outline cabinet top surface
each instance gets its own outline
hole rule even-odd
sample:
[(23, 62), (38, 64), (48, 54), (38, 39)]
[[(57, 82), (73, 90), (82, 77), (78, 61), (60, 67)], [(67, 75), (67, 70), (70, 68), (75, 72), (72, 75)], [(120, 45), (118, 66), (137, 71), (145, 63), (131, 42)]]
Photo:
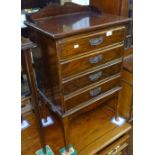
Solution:
[[(60, 38), (80, 33), (110, 26), (127, 22), (130, 20), (129, 18), (112, 15), (103, 13), (100, 12), (95, 10), (88, 6), (83, 6), (73, 5), (74, 4), (67, 6), (66, 9), (68, 9), (67, 13), (65, 13), (65, 8), (64, 10), (62, 9), (66, 6), (56, 7), (54, 5), (54, 10), (57, 8), (57, 13), (60, 8), (60, 13), (57, 14), (52, 12), (52, 8), (53, 6), (48, 8), (47, 10), (45, 8), (37, 13), (33, 15), (31, 20), (26, 22), (28, 26), (38, 30), (54, 38)], [(47, 13), (46, 11), (51, 11), (51, 13), (49, 12)]]

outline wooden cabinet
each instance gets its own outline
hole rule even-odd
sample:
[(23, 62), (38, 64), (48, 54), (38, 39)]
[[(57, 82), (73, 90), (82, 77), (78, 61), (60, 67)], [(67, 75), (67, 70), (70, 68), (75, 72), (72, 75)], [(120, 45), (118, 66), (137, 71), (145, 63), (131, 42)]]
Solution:
[(127, 148), (129, 144), (129, 136), (130, 135), (126, 134), (124, 135), (120, 138), (114, 142), (109, 146), (108, 146), (103, 150), (102, 150), (95, 155), (125, 155), (126, 153)]
[[(36, 13), (28, 16), (26, 24), (36, 36), (37, 43), (41, 50), (38, 51), (38, 55), (33, 57), (38, 88), (37, 88), (39, 98), (49, 105), (52, 111), (58, 115), (62, 123), (64, 134), (65, 145), (68, 149), (70, 143), (74, 144), (75, 148), (82, 153), (81, 149), (91, 143), (102, 135), (104, 131), (100, 130), (105, 126), (100, 126), (98, 121), (93, 123), (92, 132), (99, 131), (95, 134), (88, 134), (85, 132), (89, 131), (86, 120), (84, 119), (86, 116), (81, 117), (81, 115), (95, 111), (95, 109), (106, 104), (110, 99), (115, 98), (116, 102), (115, 110), (111, 116), (116, 117), (118, 116), (118, 109), (117, 105), (118, 95), (121, 88), (120, 81), (124, 47), (125, 32), (126, 30), (124, 25), (129, 22), (129, 18), (116, 16), (109, 14), (104, 14), (89, 6), (82, 6), (71, 3), (68, 3), (63, 6), (52, 5), (45, 8)], [(76, 125), (81, 123), (81, 127), (84, 127), (83, 135), (86, 134), (85, 139), (83, 139), (81, 133), (82, 131), (79, 127), (79, 133), (76, 129), (76, 133), (72, 127), (74, 123)], [(82, 144), (79, 144), (81, 140)]]
[(133, 57), (134, 56), (131, 55), (127, 56), (124, 60), (123, 64), (122, 79), (121, 84), (122, 82), (122, 89), (120, 95), (120, 102), (119, 113), (123, 116), (129, 121), (132, 121), (133, 119), (132, 113), (133, 109), (132, 110), (133, 104)]
[(131, 13), (132, 7), (132, 2), (133, 4), (132, 0), (110, 0), (112, 1), (106, 0), (90, 0), (90, 4), (94, 6), (100, 10), (101, 11), (112, 14), (123, 16), (130, 17), (132, 16), (132, 11)]
[[(107, 0), (90, 0), (90, 4), (93, 6), (94, 6), (99, 9), (99, 10), (104, 12), (106, 13), (115, 14), (113, 15), (118, 15), (131, 18), (132, 20), (133, 16), (133, 0), (109, 0), (111, 1)], [(127, 24), (126, 25), (126, 29), (127, 29), (126, 33), (125, 48), (127, 49), (132, 48), (133, 44), (133, 23), (132, 21)]]
[[(91, 111), (85, 112), (85, 114), (78, 116), (80, 117), (75, 118), (70, 127), (71, 133), (70, 138), (73, 145), (78, 152), (78, 155), (94, 155), (98, 154), (105, 155), (108, 153), (116, 151), (115, 149), (119, 147), (117, 153), (121, 151), (125, 155), (126, 150), (128, 146), (128, 139), (130, 138), (128, 135), (129, 130), (130, 132), (131, 126), (127, 123), (126, 123), (122, 126), (118, 126), (113, 124), (109, 121), (113, 115), (113, 112), (111, 111), (107, 108), (103, 106), (102, 106), (98, 108), (95, 108)], [(59, 119), (53, 114), (55, 113), (51, 113), (52, 121), (53, 119), (54, 124), (44, 129), (45, 136), (46, 142), (51, 148), (53, 151), (55, 155), (60, 155), (59, 150), (61, 148), (64, 146), (63, 132)], [(38, 135), (37, 128), (35, 125), (34, 115), (31, 115), (26, 118), (30, 120), (31, 126), (26, 130), (22, 131), (22, 155), (34, 155), (35, 153), (40, 147)], [(32, 135), (32, 137), (31, 138), (27, 135)], [(36, 140), (32, 140), (32, 138), (34, 139)]]

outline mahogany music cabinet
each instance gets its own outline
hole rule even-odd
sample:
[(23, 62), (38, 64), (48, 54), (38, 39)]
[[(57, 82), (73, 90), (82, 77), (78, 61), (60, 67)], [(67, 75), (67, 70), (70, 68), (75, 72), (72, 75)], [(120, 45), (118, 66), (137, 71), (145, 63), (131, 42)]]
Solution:
[[(69, 148), (69, 144), (74, 144), (75, 148), (78, 152), (86, 146), (102, 135), (102, 130), (95, 129), (96, 126), (104, 128), (104, 120), (102, 125), (97, 121), (92, 124), (92, 128), (86, 128), (89, 118), (83, 115), (94, 111), (101, 106), (105, 106), (112, 97), (116, 100), (115, 109), (112, 116), (118, 117), (118, 95), (121, 88), (120, 82), (124, 47), (124, 42), (126, 30), (125, 25), (130, 19), (128, 18), (104, 13), (91, 6), (82, 6), (71, 3), (67, 3), (63, 6), (55, 5), (50, 5), (40, 10), (39, 12), (28, 15), (26, 24), (29, 28), (35, 37), (35, 41), (41, 50), (35, 55), (33, 55), (33, 59), (37, 83), (37, 92), (40, 99), (46, 103), (54, 113), (58, 115), (62, 123), (64, 134), (65, 147)], [(84, 123), (77, 129), (82, 132), (82, 127), (83, 128), (85, 135), (80, 135), (80, 131), (76, 137), (76, 142), (72, 139), (73, 135), (70, 129), (75, 130), (71, 126), (79, 124), (78, 118), (82, 123), (82, 118), (84, 119)], [(104, 111), (93, 115), (96, 116), (103, 113), (103, 114), (108, 116), (108, 122), (110, 122), (109, 114)], [(96, 136), (89, 137), (89, 131), (96, 132), (99, 131)], [(81, 143), (84, 146), (80, 146), (81, 141), (85, 141)], [(106, 116), (101, 119), (106, 119)]]

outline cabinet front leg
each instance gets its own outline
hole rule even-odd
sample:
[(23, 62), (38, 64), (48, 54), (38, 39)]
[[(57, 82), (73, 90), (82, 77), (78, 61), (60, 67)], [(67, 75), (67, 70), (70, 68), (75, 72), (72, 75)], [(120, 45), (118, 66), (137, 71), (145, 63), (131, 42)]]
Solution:
[(118, 110), (119, 104), (119, 99), (117, 99), (117, 102), (115, 104), (115, 120), (118, 121), (119, 121), (119, 114)]
[(63, 124), (64, 137), (64, 141), (67, 153), (69, 150), (70, 141), (70, 137), (69, 124), (69, 119), (70, 118), (67, 117), (63, 118), (62, 122)]

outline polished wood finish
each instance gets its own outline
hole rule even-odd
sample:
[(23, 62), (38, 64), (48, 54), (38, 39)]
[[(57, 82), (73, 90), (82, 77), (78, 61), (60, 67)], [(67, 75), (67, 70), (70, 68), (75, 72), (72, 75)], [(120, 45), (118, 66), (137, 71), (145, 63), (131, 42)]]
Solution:
[[(59, 3), (60, 5), (60, 0), (21, 0), (21, 14), (24, 15), (28, 13), (29, 12), (33, 12), (34, 9), (39, 9), (44, 7), (48, 5), (48, 4), (55, 3)], [(29, 31), (27, 27), (23, 26), (23, 24), (20, 25), (22, 25), (21, 28), (21, 35), (24, 37), (28, 38), (29, 36)]]
[(133, 111), (132, 107), (133, 101), (133, 57), (134, 56), (131, 55), (127, 56), (124, 60), (123, 66), (122, 79), (122, 89), (120, 94), (120, 98), (119, 113), (125, 117), (128, 121), (132, 121), (133, 117), (132, 115)]
[[(99, 9), (99, 10), (107, 13), (120, 15), (121, 13), (121, 7), (120, 9), (122, 0), (110, 0), (112, 1), (106, 0), (90, 0), (90, 4), (94, 6)], [(125, 1), (127, 0), (123, 0)]]
[(33, 47), (33, 43), (28, 41), (22, 40), (21, 51), (22, 49), (23, 54), (24, 62), (28, 78), (29, 85), (31, 92), (31, 100), (34, 108), (37, 124), (38, 129), (39, 133), (40, 142), (41, 146), (42, 147), (45, 154), (46, 154), (45, 143), (44, 134), (42, 128), (41, 117), (39, 112), (38, 101), (37, 89), (36, 84), (35, 77), (33, 69), (31, 53), (30, 47), (31, 48)]
[[(113, 112), (104, 107), (101, 107), (92, 112), (89, 112), (83, 115), (77, 119), (76, 117), (70, 127), (72, 132), (71, 137), (72, 142), (80, 155), (89, 155), (96, 154), (102, 150), (103, 151), (109, 147), (110, 147), (111, 142), (112, 146), (116, 143), (112, 143), (118, 140), (119, 140), (119, 143), (123, 141), (124, 141), (124, 136), (126, 139), (126, 134), (130, 131), (131, 127), (130, 125), (126, 123), (121, 127), (119, 127), (113, 124), (109, 121), (113, 115)], [(32, 114), (24, 115), (24, 116), (31, 124), (31, 126), (21, 132), (22, 144), (22, 155), (34, 155), (36, 151), (36, 150), (40, 149), (40, 145), (39, 140), (34, 114), (30, 113)], [(59, 120), (53, 113), (50, 113), (51, 116), (54, 122), (54, 124), (50, 126), (45, 128), (45, 138), (47, 143), (52, 149), (56, 155), (59, 155), (59, 149), (63, 147), (64, 145), (63, 135), (63, 131)], [(87, 145), (87, 142), (88, 144), (91, 138), (93, 142), (91, 145)], [(113, 150), (114, 146), (112, 149)]]
[(21, 37), (21, 50), (25, 50), (35, 47), (36, 45), (28, 39), (27, 39), (23, 37)]
[(124, 58), (123, 64), (123, 68), (129, 72), (133, 73), (133, 55), (129, 55), (128, 57)]
[(103, 96), (105, 92), (115, 87), (119, 86), (118, 84), (120, 80), (120, 75), (115, 76), (117, 77), (113, 77), (110, 79), (102, 81), (103, 82), (95, 83), (95, 84), (84, 89), (82, 88), (79, 90), (75, 92), (74, 92), (71, 94), (64, 96), (65, 103), (66, 107), (67, 110), (71, 108), (75, 107), (80, 104), (84, 104), (84, 102), (86, 102), (90, 100), (95, 100), (93, 99), (97, 98), (102, 95)]
[(133, 55), (133, 48), (127, 48), (129, 49), (125, 50), (124, 54), (125, 58), (126, 56)]
[[(52, 5), (46, 8), (39, 12), (33, 14), (29, 17), (26, 18), (30, 20), (25, 23), (30, 27), (55, 39), (66, 37), (85, 32), (85, 33), (94, 30), (96, 30), (104, 28), (111, 26), (117, 25), (129, 22), (130, 20), (129, 18), (117, 16), (116, 15), (104, 14), (102, 12), (94, 11), (91, 7), (81, 6), (72, 3), (68, 5), (67, 4), (69, 3), (64, 3), (67, 5), (56, 7), (56, 13), (54, 8), (54, 10), (53, 9), (54, 7)], [(61, 13), (64, 14), (60, 16), (58, 12), (60, 12), (60, 14), (63, 9), (64, 11)], [(65, 14), (63, 13), (66, 12)], [(58, 14), (57, 16), (55, 15)]]
[[(96, 51), (91, 51), (93, 52), (84, 56), (79, 57), (75, 57), (77, 58), (72, 60), (66, 61), (64, 61), (59, 64), (61, 64), (62, 74), (62, 78), (65, 78), (70, 76), (75, 75), (78, 73), (85, 71), (89, 69), (95, 69), (99, 67), (103, 66), (103, 64), (107, 63), (113, 60), (115, 60), (121, 58), (122, 58), (123, 50), (123, 44), (117, 46), (110, 48), (109, 48), (106, 50), (99, 50), (95, 52)], [(80, 64), (80, 68), (79, 66)]]
[[(75, 145), (75, 148), (80, 152), (85, 147), (101, 136), (104, 132), (104, 128), (94, 133), (91, 138), (89, 134), (94, 131), (86, 127), (88, 127), (83, 115), (87, 114), (94, 114), (96, 109), (100, 106), (106, 104), (113, 97), (116, 101), (113, 116), (118, 117), (118, 94), (121, 89), (120, 82), (121, 65), (117, 74), (110, 75), (105, 78), (93, 83), (88, 83), (83, 86), (76, 88), (72, 91), (68, 89), (69, 93), (64, 93), (65, 91), (64, 82), (73, 80), (80, 77), (85, 78), (85, 75), (93, 72), (102, 71), (102, 67), (109, 67), (117, 62), (121, 63), (123, 59), (124, 48), (123, 47), (123, 43), (125, 35), (125, 28), (124, 24), (131, 20), (127, 18), (116, 16), (99, 12), (97, 9), (89, 6), (82, 6), (71, 3), (69, 3), (63, 6), (49, 6), (38, 12), (26, 18), (29, 20), (26, 23), (29, 28), (36, 34), (36, 42), (41, 49), (38, 53), (38, 57), (33, 54), (34, 59), (34, 63), (38, 86), (37, 90), (39, 98), (48, 105), (51, 110), (58, 115), (63, 129), (64, 143), (67, 149), (70, 143)], [(80, 124), (80, 127), (85, 125), (87, 133), (83, 132), (79, 129), (75, 131), (76, 127), (72, 128), (74, 123)], [(97, 119), (93, 126), (96, 128), (99, 124)], [(96, 73), (95, 78), (100, 76)], [(77, 136), (76, 139), (72, 137)], [(91, 79), (94, 79), (94, 75)], [(83, 139), (82, 134), (85, 138)], [(83, 120), (85, 124), (82, 123)]]
[[(34, 20), (41, 19), (49, 17), (54, 17), (55, 19), (55, 16), (61, 16), (65, 14), (75, 13), (83, 11), (89, 11), (90, 9), (89, 7), (81, 6), (77, 4), (75, 4), (68, 2), (61, 6), (58, 4), (50, 4), (44, 8), (42, 9), (37, 13), (31, 14), (32, 15), (28, 16), (29, 20)], [(51, 10), (52, 7), (52, 12)]]
[(123, 16), (128, 17), (128, 0), (110, 0), (112, 1), (106, 0), (90, 0), (90, 4), (94, 6), (100, 10), (101, 11), (112, 14)]
[[(90, 0), (90, 5), (94, 6), (100, 10), (101, 11), (106, 13), (110, 13), (116, 15), (118, 15), (126, 17), (130, 17), (132, 20), (133, 16), (133, 0)], [(131, 19), (131, 22), (127, 23), (126, 26), (127, 29), (126, 34), (125, 46), (126, 50), (133, 47), (133, 23)]]
[(127, 134), (123, 136), (113, 143), (108, 147), (107, 148), (103, 150), (96, 154), (99, 155), (109, 155), (112, 154), (110, 155), (114, 154), (118, 154), (125, 155), (125, 150), (126, 152), (125, 148), (126, 150), (128, 145), (129, 135)]
[(103, 65), (96, 70), (91, 70), (91, 71), (78, 74), (76, 76), (72, 76), (69, 78), (64, 78), (62, 82), (63, 82), (64, 94), (66, 95), (77, 90), (86, 86), (97, 82), (101, 80), (104, 80), (110, 76), (120, 73), (122, 63), (122, 59), (118, 59), (117, 61), (113, 61), (113, 63), (110, 62), (104, 65)]
[[(108, 45), (113, 45), (111, 44), (118, 43), (124, 41), (125, 27), (116, 27), (118, 28), (105, 29), (102, 33), (102, 31), (97, 32), (85, 33), (84, 35), (76, 36), (65, 39), (59, 41), (58, 44), (60, 46), (59, 50), (60, 50), (59, 54), (61, 58), (62, 59), (63, 59), (74, 56), (75, 55), (86, 54), (91, 51), (94, 50), (104, 47)], [(95, 40), (96, 39), (101, 39), (101, 41), (95, 45), (91, 45), (91, 41)], [(107, 36), (107, 32), (110, 31), (112, 32), (112, 34), (111, 36)], [(78, 48), (75, 47), (78, 46)]]

